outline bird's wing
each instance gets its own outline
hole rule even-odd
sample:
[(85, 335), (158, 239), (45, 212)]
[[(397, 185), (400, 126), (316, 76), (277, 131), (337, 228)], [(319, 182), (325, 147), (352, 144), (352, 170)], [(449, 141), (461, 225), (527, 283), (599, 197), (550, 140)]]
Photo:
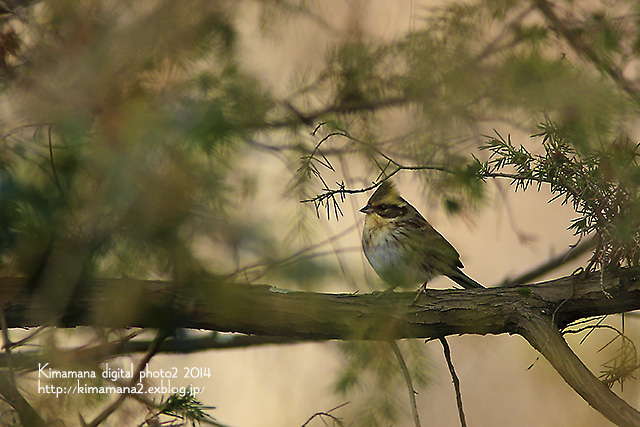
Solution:
[(417, 231), (417, 233), (408, 232), (409, 236), (416, 236), (415, 239), (410, 237), (409, 241), (417, 256), (424, 257), (428, 257), (443, 263), (448, 267), (456, 266), (460, 268), (464, 267), (456, 250), (416, 209), (409, 205), (410, 208), (414, 210), (416, 215), (410, 215), (404, 224), (408, 229)]

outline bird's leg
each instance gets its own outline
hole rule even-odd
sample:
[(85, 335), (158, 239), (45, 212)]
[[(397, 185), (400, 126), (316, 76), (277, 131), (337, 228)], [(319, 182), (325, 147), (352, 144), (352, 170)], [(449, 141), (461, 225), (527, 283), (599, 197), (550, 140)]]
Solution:
[(415, 297), (411, 305), (415, 305), (422, 294), (426, 292), (427, 284), (429, 282), (424, 282), (420, 287), (417, 292)]
[(373, 294), (374, 294), (376, 298), (385, 297), (389, 295), (392, 295), (394, 292), (395, 287), (391, 287), (381, 291), (374, 291)]

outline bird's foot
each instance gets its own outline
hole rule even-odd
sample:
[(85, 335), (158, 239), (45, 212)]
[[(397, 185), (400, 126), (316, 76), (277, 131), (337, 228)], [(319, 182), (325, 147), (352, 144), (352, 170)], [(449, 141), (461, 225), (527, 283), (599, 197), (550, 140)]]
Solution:
[(419, 298), (422, 294), (426, 292), (427, 286), (427, 282), (426, 282), (422, 285), (421, 285), (417, 292), (415, 297), (411, 304), (411, 306), (417, 305), (416, 304)]
[(377, 298), (386, 297), (393, 294), (394, 293), (394, 289), (393, 287), (380, 291), (375, 291), (371, 293)]

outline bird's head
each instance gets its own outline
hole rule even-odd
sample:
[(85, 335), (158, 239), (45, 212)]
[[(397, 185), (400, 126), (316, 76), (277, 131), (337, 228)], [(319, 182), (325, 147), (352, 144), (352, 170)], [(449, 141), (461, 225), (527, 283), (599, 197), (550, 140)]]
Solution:
[(394, 184), (389, 179), (380, 184), (378, 188), (371, 197), (366, 206), (359, 210), (381, 222), (392, 222), (399, 218), (405, 217), (409, 210), (408, 206), (410, 206), (400, 195)]

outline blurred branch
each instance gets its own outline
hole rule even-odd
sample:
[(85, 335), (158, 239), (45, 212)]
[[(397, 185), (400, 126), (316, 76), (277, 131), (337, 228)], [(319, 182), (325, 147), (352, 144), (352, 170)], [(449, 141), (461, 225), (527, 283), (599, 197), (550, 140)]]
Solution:
[(320, 118), (330, 114), (341, 114), (359, 112), (367, 112), (376, 111), (387, 108), (405, 105), (412, 100), (401, 96), (391, 97), (374, 100), (369, 100), (334, 104), (312, 111), (306, 113), (299, 110), (289, 103), (286, 103), (285, 107), (293, 112), (294, 118), (286, 118), (256, 125), (256, 128), (287, 128), (302, 124), (312, 124)]
[(595, 65), (599, 70), (611, 78), (616, 84), (621, 89), (629, 95), (636, 103), (640, 103), (640, 90), (623, 76), (622, 70), (612, 64), (600, 55), (587, 44), (573, 26), (577, 20), (573, 19), (574, 23), (568, 20), (563, 20), (554, 10), (554, 4), (546, 0), (535, 0), (535, 5), (545, 17), (550, 27), (560, 36), (565, 39), (574, 50), (579, 54)]
[(305, 2), (291, 2), (283, 0), (277, 0), (272, 2), (266, 2), (265, 8), (274, 7), (278, 7), (290, 13), (297, 13), (307, 18), (312, 22), (316, 23), (319, 27), (333, 34), (336, 34), (340, 31), (331, 22), (323, 18), (323, 16), (319, 13), (314, 12), (311, 7), (313, 3), (308, 4)]
[(12, 15), (19, 9), (29, 7), (36, 3), (38, 3), (42, 0), (5, 0), (0, 3), (0, 16), (8, 15)]
[[(139, 362), (136, 368), (135, 372), (128, 385), (130, 389), (140, 379), (140, 374), (154, 355), (158, 352), (160, 346), (167, 337), (167, 332), (161, 329), (157, 334), (151, 345), (144, 356)], [(112, 404), (108, 406), (94, 418), (94, 420), (88, 424), (82, 422), (83, 426), (90, 427), (96, 427), (104, 421), (121, 406), (124, 401), (129, 395), (128, 393), (122, 393)]]
[[(192, 328), (251, 334), (289, 337), (293, 339), (388, 340), (407, 338), (438, 338), (454, 334), (520, 334), (542, 353), (570, 385), (592, 406), (617, 425), (640, 425), (640, 414), (601, 383), (580, 361), (563, 340), (559, 330), (574, 320), (598, 315), (618, 313), (640, 309), (640, 272), (623, 269), (613, 273), (571, 276), (533, 285), (508, 288), (503, 287), (478, 290), (427, 290), (417, 306), (412, 304), (415, 292), (395, 293), (382, 298), (375, 295), (331, 294), (285, 291), (265, 285), (244, 285), (236, 283), (200, 281), (190, 285), (199, 287), (202, 291), (197, 298), (183, 291), (190, 286), (176, 286), (172, 282), (123, 279), (92, 280), (93, 292), (73, 299), (61, 326), (68, 327), (83, 325), (122, 327), (122, 310), (113, 294), (125, 286), (133, 294), (141, 291), (145, 298), (125, 326), (155, 328)], [(19, 289), (28, 281), (24, 278), (0, 278), (0, 287), (8, 327), (27, 327), (53, 322), (43, 316), (49, 311), (37, 306), (29, 306), (27, 295)]]
[[(265, 345), (283, 345), (299, 343), (303, 340), (281, 337), (246, 335), (221, 335), (214, 333), (204, 337), (190, 338), (169, 338), (161, 344), (158, 352), (165, 354), (188, 354), (205, 351), (244, 348)], [(64, 360), (64, 364), (83, 363), (90, 361), (100, 360), (148, 351), (153, 341), (145, 340), (136, 340), (126, 339), (99, 345), (65, 350), (61, 350), (56, 356), (56, 360)], [(12, 368), (23, 371), (34, 370), (38, 368), (38, 364), (48, 362), (55, 368), (56, 363), (51, 361), (51, 353), (45, 353), (35, 350), (14, 352), (10, 356), (6, 354), (0, 354), (0, 367), (7, 367), (11, 356)]]
[[(251, 278), (251, 283), (262, 277), (273, 267), (286, 265), (297, 260), (309, 258), (315, 258), (324, 255), (328, 255), (335, 254), (335, 249), (325, 253), (319, 252), (312, 252), (343, 237), (356, 230), (357, 225), (355, 224), (342, 231), (335, 234), (324, 240), (299, 250), (292, 254), (281, 259), (271, 261), (254, 263), (240, 268), (228, 277), (230, 278), (247, 277), (249, 271), (262, 270), (258, 274)], [(360, 246), (356, 250), (361, 251)]]
[(524, 20), (535, 8), (533, 5), (524, 9), (516, 16), (505, 24), (500, 33), (491, 40), (474, 59), (471, 64), (478, 63), (487, 58), (501, 51), (507, 47), (515, 45), (518, 41), (518, 37), (509, 41), (505, 44), (499, 44), (505, 39), (508, 34), (516, 32)]
[(520, 275), (513, 278), (506, 278), (499, 286), (507, 287), (516, 286), (521, 284), (528, 283), (539, 278), (543, 275), (581, 256), (594, 248), (597, 243), (595, 237), (591, 237), (577, 244), (561, 254), (551, 258), (547, 261)]

